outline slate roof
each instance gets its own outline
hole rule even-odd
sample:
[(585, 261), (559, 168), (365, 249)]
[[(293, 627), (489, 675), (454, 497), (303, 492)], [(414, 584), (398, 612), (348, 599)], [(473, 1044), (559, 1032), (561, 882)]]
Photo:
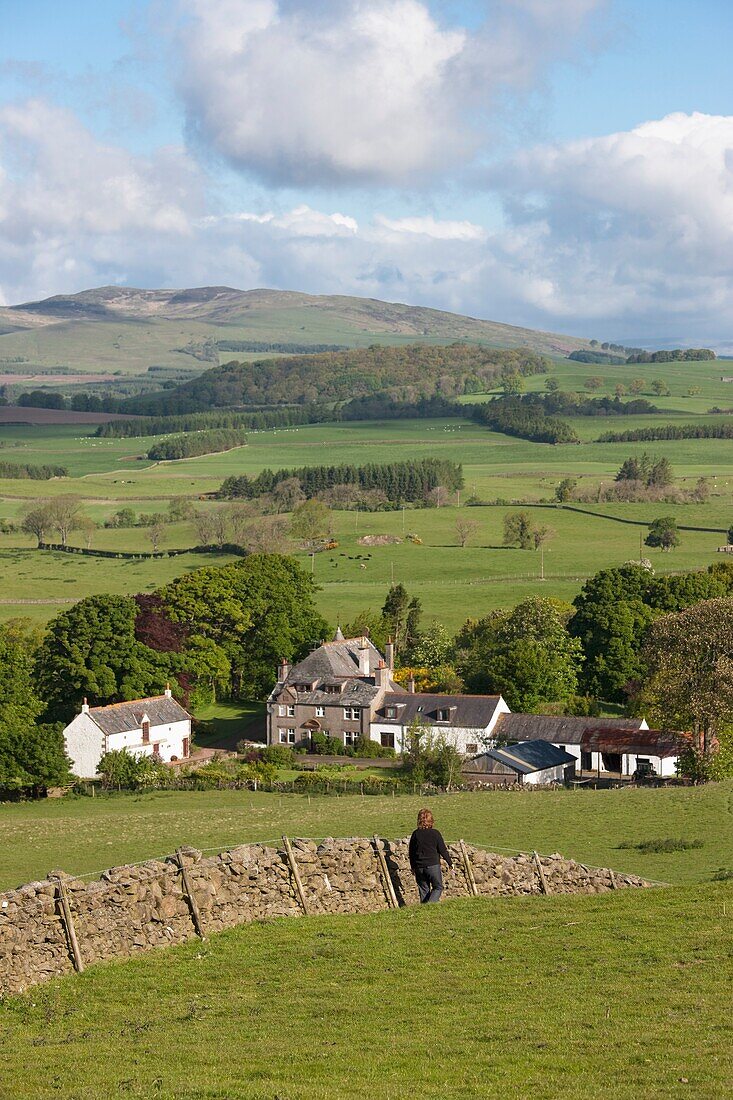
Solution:
[(100, 707), (90, 707), (88, 714), (105, 734), (122, 733), (140, 729), (143, 715), (147, 713), (151, 728), (190, 719), (188, 712), (174, 699), (165, 695), (152, 697)]
[[(336, 640), (324, 643), (291, 669), (285, 682), (286, 686), (304, 682), (312, 683), (318, 680), (336, 679), (341, 680), (359, 676), (359, 652), (363, 639), (353, 638), (340, 641)], [(374, 672), (383, 659), (382, 655), (367, 638), (366, 644), (369, 651), (370, 673)]]
[[(500, 695), (476, 695), (387, 692), (374, 720), (379, 722), (409, 725), (414, 719), (438, 725), (441, 729), (453, 727), (475, 729), (484, 729), (489, 725), (501, 699)], [(437, 715), (438, 709), (449, 709), (449, 721), (438, 721)], [(386, 718), (386, 707), (397, 707), (397, 714), (395, 718)]]
[(482, 770), (480, 764), (482, 757), (486, 757), (504, 765), (513, 772), (525, 775), (548, 769), (575, 763), (575, 759), (572, 755), (550, 743), (542, 740), (534, 740), (488, 750), (472, 761), (466, 770), (478, 771)]
[(596, 751), (604, 753), (615, 753), (641, 755), (650, 755), (663, 758), (678, 756), (690, 741), (684, 734), (671, 731), (645, 730), (630, 732), (618, 732), (609, 734), (607, 730), (594, 727), (585, 731), (580, 745), (584, 751)]
[(363, 706), (369, 706), (382, 689), (375, 685), (372, 679), (354, 679), (343, 682), (343, 689), (337, 694), (317, 689), (311, 692), (295, 692), (297, 704), (305, 705), (321, 705), (326, 707)]
[(571, 716), (555, 716), (512, 713), (500, 715), (493, 732), (493, 737), (514, 742), (540, 740), (560, 744), (581, 744), (584, 735), (590, 730), (607, 733), (612, 736), (632, 734), (637, 735), (645, 721), (639, 718), (598, 718)]

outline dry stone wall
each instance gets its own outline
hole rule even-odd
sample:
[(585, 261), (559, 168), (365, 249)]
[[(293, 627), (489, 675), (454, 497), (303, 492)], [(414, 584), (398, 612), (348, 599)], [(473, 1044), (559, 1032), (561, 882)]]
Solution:
[[(292, 865), (286, 849), (257, 844), (241, 846), (206, 859), (195, 849), (183, 848), (175, 856), (107, 870), (92, 883), (54, 870), (48, 878), (0, 895), (0, 994), (7, 995), (103, 960), (125, 958), (159, 946), (182, 943), (196, 936), (197, 922), (203, 936), (250, 921), (311, 914), (366, 913), (418, 902), (417, 892), (409, 865), (406, 841), (353, 839), (291, 840)], [(601, 893), (611, 889), (650, 886), (640, 878), (587, 867), (555, 855), (538, 859), (530, 855), (503, 856), (465, 845), (478, 895), (496, 897), (550, 893)], [(474, 892), (459, 845), (449, 845), (456, 873), (445, 875), (445, 898), (465, 897)]]

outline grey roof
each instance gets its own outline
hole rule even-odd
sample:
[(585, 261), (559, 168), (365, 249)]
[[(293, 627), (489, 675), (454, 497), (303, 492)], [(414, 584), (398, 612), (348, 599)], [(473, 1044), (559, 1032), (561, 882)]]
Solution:
[[(477, 695), (387, 692), (376, 716), (380, 722), (393, 722), (400, 725), (408, 724), (415, 720), (438, 724), (441, 727), (454, 727), (474, 729), (485, 729), (491, 721), (501, 697), (497, 695)], [(437, 713), (441, 709), (449, 709), (449, 720), (438, 722)], [(392, 706), (397, 708), (396, 718), (386, 718), (386, 708)]]
[(312, 682), (328, 679), (345, 679), (359, 676), (359, 649), (365, 644), (369, 652), (370, 672), (373, 673), (383, 659), (382, 655), (370, 641), (360, 638), (354, 638), (341, 641), (336, 640), (324, 643), (291, 669), (285, 682), (286, 686), (301, 682)]
[[(575, 757), (552, 744), (542, 740), (534, 740), (488, 750), (485, 754), (480, 754), (501, 763), (514, 772), (525, 775), (575, 762)], [(470, 763), (479, 765), (473, 770), (480, 770), (480, 757)]]
[(152, 697), (100, 707), (89, 708), (89, 715), (105, 734), (111, 734), (127, 732), (141, 728), (142, 716), (147, 714), (151, 727), (169, 724), (192, 718), (187, 711), (174, 699), (165, 695)]
[(308, 693), (296, 692), (296, 701), (303, 705), (322, 705), (328, 707), (340, 707), (356, 705), (363, 706), (369, 706), (382, 689), (374, 684), (371, 679), (355, 679), (343, 681), (343, 689), (337, 694), (331, 693), (318, 689)]
[(500, 715), (493, 732), (495, 738), (507, 739), (512, 742), (539, 740), (560, 744), (580, 744), (587, 730), (599, 730), (616, 731), (620, 733), (632, 733), (640, 730), (644, 719), (636, 718), (594, 718), (590, 717), (537, 715), (513, 713)]

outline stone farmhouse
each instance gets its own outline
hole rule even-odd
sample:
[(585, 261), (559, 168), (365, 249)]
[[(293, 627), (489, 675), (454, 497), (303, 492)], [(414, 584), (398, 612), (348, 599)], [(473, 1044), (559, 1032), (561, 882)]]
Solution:
[[(482, 696), (417, 693), (412, 682), (406, 690), (393, 680), (394, 646), (389, 642), (384, 657), (366, 637), (346, 639), (339, 628), (333, 640), (322, 644), (294, 667), (281, 661), (277, 682), (267, 702), (267, 744), (306, 745), (316, 730), (353, 747), (358, 738), (370, 739), (400, 752), (406, 748), (411, 726), (417, 723), (445, 736), (447, 740), (466, 756), (476, 756), (505, 745), (542, 741), (557, 748), (565, 755), (546, 767), (574, 767), (578, 771), (632, 775), (639, 764), (650, 763), (659, 776), (673, 776), (682, 741), (678, 736), (650, 730), (644, 719), (551, 716), (512, 713), (501, 695)], [(530, 767), (522, 772), (523, 776), (534, 774)], [(535, 747), (533, 760), (543, 753)]]
[(190, 753), (192, 717), (173, 697), (167, 686), (163, 695), (98, 707), (90, 707), (85, 700), (78, 715), (63, 730), (66, 752), (72, 763), (72, 773), (80, 778), (93, 778), (97, 776), (99, 763), (104, 753), (124, 749), (136, 756), (156, 754), (163, 762), (173, 762), (187, 758)]

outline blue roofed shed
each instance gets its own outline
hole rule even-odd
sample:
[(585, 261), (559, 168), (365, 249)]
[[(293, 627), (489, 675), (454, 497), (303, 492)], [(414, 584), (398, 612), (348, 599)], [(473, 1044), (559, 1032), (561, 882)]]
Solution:
[(534, 740), (490, 749), (468, 761), (464, 767), (465, 776), (476, 782), (515, 782), (533, 784), (543, 784), (562, 781), (573, 774), (576, 762), (575, 757), (551, 743), (541, 740)]

